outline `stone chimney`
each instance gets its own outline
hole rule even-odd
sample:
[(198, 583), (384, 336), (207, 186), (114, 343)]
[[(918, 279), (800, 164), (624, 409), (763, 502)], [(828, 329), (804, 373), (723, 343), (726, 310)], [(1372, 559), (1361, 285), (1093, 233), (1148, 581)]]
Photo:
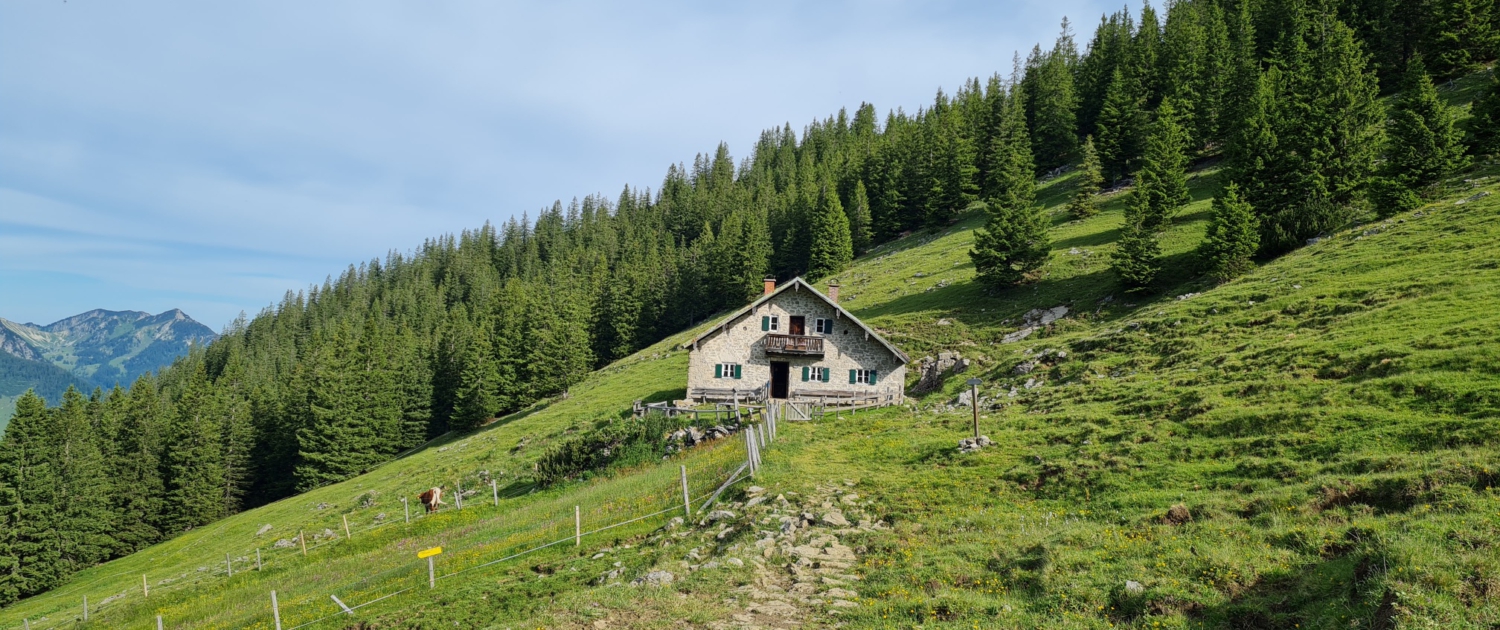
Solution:
[(837, 303), (839, 299), (839, 293), (840, 285), (837, 283), (829, 283), (827, 293), (828, 298), (835, 303)]
[(775, 291), (777, 283), (775, 277), (767, 277), (763, 279), (764, 287), (763, 295), (769, 295)]

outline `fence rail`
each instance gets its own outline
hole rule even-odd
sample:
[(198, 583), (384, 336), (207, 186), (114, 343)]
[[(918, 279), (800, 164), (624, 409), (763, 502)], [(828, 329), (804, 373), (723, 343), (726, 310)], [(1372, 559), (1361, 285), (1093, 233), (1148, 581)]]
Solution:
[[(711, 447), (695, 460), (705, 464), (694, 479), (710, 482), (696, 493), (690, 492), (687, 465), (674, 472), (662, 466), (637, 473), (648, 491), (624, 497), (606, 486), (614, 479), (571, 491), (574, 500), (530, 503), (501, 512), (497, 491), (491, 486), (495, 500), (470, 507), (450, 506), (437, 514), (489, 512), (461, 528), (457, 522), (436, 532), (408, 532), (405, 537), (452, 548), (439, 575), (427, 561), (414, 559), (350, 580), (334, 569), (305, 580), (314, 582), (271, 591), (262, 622), (281, 630), (310, 627), (412, 591), (436, 587), (438, 582), (463, 574), (492, 567), (549, 548), (570, 543), (581, 546), (585, 538), (630, 525), (705, 511), (730, 486), (757, 473), (761, 465), (761, 448), (774, 440), (783, 411), (772, 406), (735, 405), (733, 409), (717, 411), (740, 414), (742, 440), (728, 439)], [(2, 627), (43, 630), (104, 621), (87, 617), (126, 611), (119, 606), (145, 605), (166, 595), (218, 581), (224, 585), (238, 575), (260, 571), (265, 567), (308, 559), (314, 552), (398, 525), (419, 525), (432, 516), (422, 512), (385, 522), (347, 528), (343, 535), (308, 545), (305, 533), (299, 533), (292, 548), (257, 548), (214, 561), (215, 569), (151, 585), (144, 574), (134, 596), (116, 589), (88, 604), (89, 585), (130, 574), (121, 572), (98, 576), (86, 584), (40, 598), (55, 601), (34, 624), (30, 618)], [(358, 558), (357, 567), (392, 552), (386, 548), (364, 552), (369, 558), (347, 554), (322, 560), (326, 565)], [(212, 626), (245, 621), (215, 620), (211, 614), (178, 622)], [(483, 531), (483, 540), (465, 541), (484, 525), (497, 525)], [(581, 506), (588, 502), (590, 529), (585, 530)], [(442, 540), (459, 529), (457, 542)], [(219, 590), (217, 602), (233, 595)], [(513, 526), (506, 523), (533, 523), (529, 526)], [(172, 619), (165, 620), (166, 627), (174, 627)]]

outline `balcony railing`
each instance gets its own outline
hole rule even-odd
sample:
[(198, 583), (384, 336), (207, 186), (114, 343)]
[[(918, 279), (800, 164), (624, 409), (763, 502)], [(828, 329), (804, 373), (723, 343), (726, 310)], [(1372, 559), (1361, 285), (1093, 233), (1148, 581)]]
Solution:
[(766, 334), (765, 339), (765, 352), (773, 354), (804, 355), (815, 355), (820, 356), (824, 354), (823, 338), (818, 336), (777, 334)]

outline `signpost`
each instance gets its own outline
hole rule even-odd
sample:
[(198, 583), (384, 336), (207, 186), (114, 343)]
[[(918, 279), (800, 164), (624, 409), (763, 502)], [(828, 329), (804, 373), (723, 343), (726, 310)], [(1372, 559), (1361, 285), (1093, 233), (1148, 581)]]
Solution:
[(983, 382), (978, 378), (969, 378), (966, 383), (971, 387), (971, 404), (973, 415), (973, 421), (974, 437), (977, 443), (980, 436), (979, 422), (977, 386)]
[(419, 559), (427, 559), (429, 574), (429, 588), (435, 588), (435, 573), (433, 557), (442, 553), (443, 549), (440, 546), (419, 551), (417, 555)]

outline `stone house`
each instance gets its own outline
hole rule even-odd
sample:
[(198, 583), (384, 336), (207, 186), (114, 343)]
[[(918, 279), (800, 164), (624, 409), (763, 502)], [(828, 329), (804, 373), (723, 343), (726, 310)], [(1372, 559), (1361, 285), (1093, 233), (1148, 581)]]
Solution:
[(690, 351), (687, 393), (691, 401), (706, 402), (771, 398), (784, 400), (887, 405), (902, 402), (908, 356), (837, 304), (838, 284), (830, 284), (827, 296), (799, 277), (777, 287), (775, 279), (766, 279), (764, 295), (682, 346)]

